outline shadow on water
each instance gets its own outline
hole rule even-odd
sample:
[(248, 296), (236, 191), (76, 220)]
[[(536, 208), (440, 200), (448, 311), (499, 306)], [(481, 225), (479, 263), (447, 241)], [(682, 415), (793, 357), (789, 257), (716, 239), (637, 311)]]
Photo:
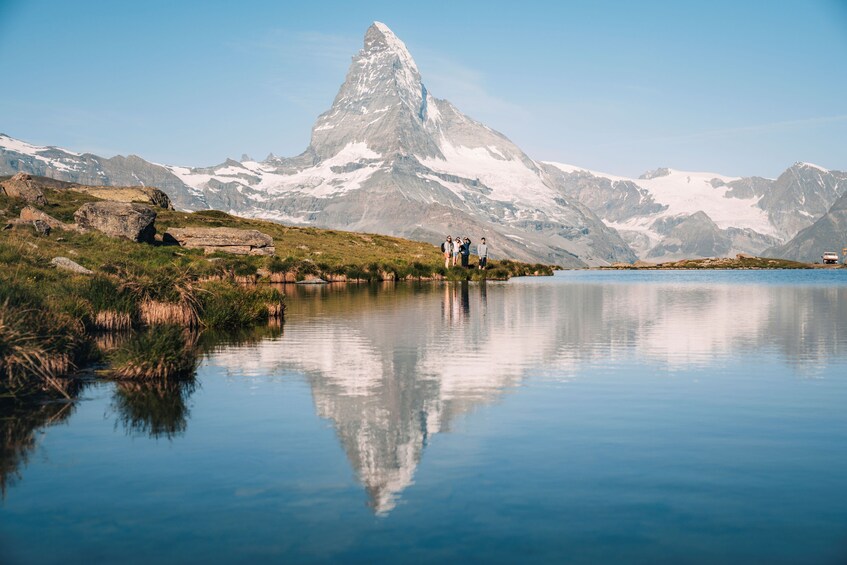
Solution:
[(171, 439), (185, 432), (190, 414), (188, 403), (190, 397), (197, 387), (196, 380), (192, 378), (184, 381), (164, 382), (118, 382), (113, 393), (111, 408), (117, 416), (115, 426), (122, 425), (128, 434)]
[[(209, 331), (199, 334), (182, 332), (183, 344), (173, 344), (177, 353), (194, 357), (189, 361), (194, 368), (191, 373), (181, 378), (151, 381), (116, 381), (110, 409), (116, 414), (116, 426), (121, 425), (129, 435), (173, 439), (186, 431), (190, 414), (189, 400), (199, 385), (196, 380), (196, 371), (201, 355), (213, 353), (223, 348), (254, 344), (264, 340), (280, 336), (282, 332), (282, 324), (276, 323), (266, 326), (237, 331)], [(119, 346), (125, 347), (138, 337), (131, 337)]]
[(68, 383), (65, 391), (71, 400), (29, 396), (24, 398), (0, 397), (0, 499), (5, 498), (6, 490), (20, 478), (21, 469), (26, 466), (31, 455), (37, 447), (37, 435), (40, 430), (66, 422), (74, 412), (76, 408), (74, 401), (82, 391), (84, 384), (79, 382)]
[[(282, 324), (272, 324), (268, 326), (235, 332), (176, 333), (177, 338), (158, 354), (187, 357), (179, 361), (192, 369), (178, 378), (150, 380), (115, 380), (109, 412), (115, 415), (115, 427), (122, 427), (128, 435), (173, 439), (186, 432), (190, 416), (190, 398), (199, 385), (196, 379), (196, 370), (201, 356), (235, 345), (253, 344), (282, 335)], [(75, 400), (79, 398), (89, 380), (63, 380), (69, 400), (38, 394), (15, 396), (0, 391), (0, 490), (0, 495), (4, 496), (7, 489), (20, 477), (21, 469), (26, 466), (30, 456), (37, 449), (39, 432), (45, 428), (66, 422), (76, 410)], [(101, 352), (108, 357), (131, 358), (149, 353), (145, 349), (151, 335), (156, 329), (143, 332), (102, 333), (93, 338)]]

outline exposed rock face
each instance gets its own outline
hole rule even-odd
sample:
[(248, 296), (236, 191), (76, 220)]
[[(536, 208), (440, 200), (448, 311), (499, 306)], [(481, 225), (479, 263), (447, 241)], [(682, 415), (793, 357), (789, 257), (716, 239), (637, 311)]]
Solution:
[(77, 192), (85, 193), (100, 199), (110, 201), (131, 203), (133, 202), (147, 204), (157, 207), (167, 209), (173, 209), (173, 206), (167, 194), (160, 190), (154, 187), (143, 186), (113, 187), (72, 185), (67, 189)]
[(8, 196), (15, 198), (19, 198), (31, 203), (42, 205), (46, 205), (47, 201), (42, 190), (38, 187), (29, 174), (23, 173), (18, 173), (10, 179), (0, 183), (0, 192)]
[(171, 228), (164, 235), (164, 242), (175, 242), (184, 247), (192, 249), (203, 248), (207, 254), (218, 251), (229, 253), (247, 255), (273, 255), (275, 251), (272, 237), (256, 230), (247, 230), (223, 227), (212, 228), (194, 227), (187, 228)]
[(772, 257), (777, 257), (806, 262), (819, 262), (823, 253), (827, 251), (832, 251), (841, 255), (842, 249), (847, 248), (847, 194), (844, 194), (833, 204), (827, 213), (812, 225), (802, 230), (791, 240), (783, 245), (769, 249), (763, 254)]
[(83, 229), (93, 229), (101, 232), (111, 237), (119, 237), (138, 242), (154, 242), (156, 212), (147, 206), (133, 203), (107, 202), (94, 202), (85, 204), (74, 214), (77, 225)]
[(51, 264), (55, 266), (57, 269), (64, 270), (76, 273), (89, 275), (94, 273), (92, 271), (65, 257), (56, 257), (51, 260)]

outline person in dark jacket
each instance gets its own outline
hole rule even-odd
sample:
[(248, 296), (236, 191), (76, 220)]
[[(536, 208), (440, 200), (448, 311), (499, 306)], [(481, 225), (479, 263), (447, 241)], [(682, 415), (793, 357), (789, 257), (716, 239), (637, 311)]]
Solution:
[(469, 259), (471, 242), (469, 238), (465, 237), (462, 244), (460, 252), (461, 254), (461, 264), (463, 268), (469, 268)]

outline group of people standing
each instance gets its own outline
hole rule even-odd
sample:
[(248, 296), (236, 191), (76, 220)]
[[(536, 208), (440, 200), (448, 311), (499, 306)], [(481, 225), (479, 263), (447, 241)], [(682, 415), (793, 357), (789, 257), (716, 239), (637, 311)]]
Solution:
[[(471, 246), (471, 240), (467, 237), (458, 236), (454, 238), (448, 235), (445, 242), (441, 243), (441, 249), (445, 259), (445, 268), (450, 268), (452, 260), (452, 266), (456, 266), (458, 261), (463, 268), (469, 268), (469, 258)], [(480, 244), (477, 247), (477, 254), (479, 257), (478, 269), (485, 269), (487, 265), (487, 255), (488, 251), (485, 238), (483, 237)]]

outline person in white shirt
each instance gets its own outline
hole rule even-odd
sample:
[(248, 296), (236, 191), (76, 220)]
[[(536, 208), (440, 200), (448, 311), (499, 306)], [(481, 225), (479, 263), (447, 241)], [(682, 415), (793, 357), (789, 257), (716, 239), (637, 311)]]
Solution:
[(452, 256), (453, 248), (452, 238), (448, 235), (445, 242), (441, 243), (441, 249), (445, 259), (445, 269), (449, 268), (450, 257)]
[(457, 262), (459, 261), (462, 242), (461, 236), (456, 236), (453, 241), (453, 249), (452, 262), (452, 266), (456, 266)]

